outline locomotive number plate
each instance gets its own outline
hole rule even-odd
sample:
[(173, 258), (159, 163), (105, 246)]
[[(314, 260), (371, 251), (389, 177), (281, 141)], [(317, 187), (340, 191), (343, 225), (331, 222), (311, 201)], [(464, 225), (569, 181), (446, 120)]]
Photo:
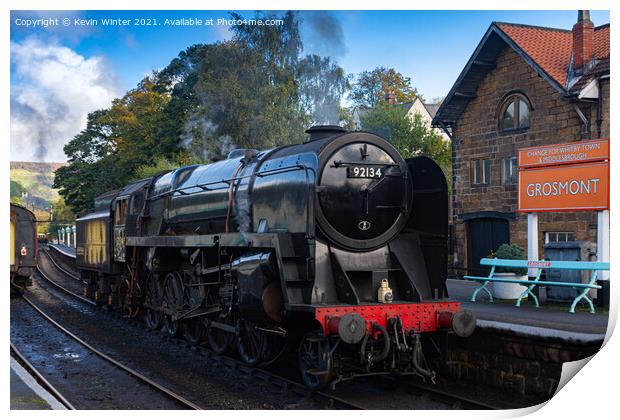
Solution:
[(347, 178), (369, 178), (378, 179), (383, 177), (384, 173), (384, 168), (379, 167), (363, 166), (348, 166), (347, 169)]

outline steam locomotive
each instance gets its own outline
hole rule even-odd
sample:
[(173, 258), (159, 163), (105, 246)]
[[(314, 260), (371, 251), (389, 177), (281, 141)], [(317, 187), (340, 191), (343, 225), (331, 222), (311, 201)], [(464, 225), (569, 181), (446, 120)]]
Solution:
[(472, 313), (461, 310), (458, 302), (448, 300), (446, 290), (447, 248), (447, 186), (441, 169), (428, 157), (405, 160), (388, 141), (368, 132), (349, 132), (334, 125), (309, 128), (306, 142), (262, 151), (246, 149), (232, 151), (227, 159), (207, 165), (194, 165), (136, 182), (96, 198), (94, 212), (77, 219), (76, 263), (87, 283), (85, 294), (102, 304), (115, 306), (127, 316), (144, 316), (149, 329), (162, 329), (172, 337), (182, 333), (192, 344), (205, 340), (217, 354), (235, 347), (241, 360), (249, 365), (267, 364), (296, 351), (301, 377), (307, 386), (314, 389), (362, 375), (398, 373), (432, 378), (449, 331), (465, 336), (472, 333), (476, 323)]

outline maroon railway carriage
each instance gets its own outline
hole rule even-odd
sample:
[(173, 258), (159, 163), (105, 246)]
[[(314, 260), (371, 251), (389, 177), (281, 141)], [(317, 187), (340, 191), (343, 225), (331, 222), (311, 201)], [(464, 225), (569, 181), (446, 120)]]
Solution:
[(31, 284), (30, 277), (36, 267), (36, 259), (38, 251), (38, 245), (36, 233), (36, 217), (31, 211), (22, 206), (11, 203), (10, 206), (10, 279), (13, 291), (18, 291)]

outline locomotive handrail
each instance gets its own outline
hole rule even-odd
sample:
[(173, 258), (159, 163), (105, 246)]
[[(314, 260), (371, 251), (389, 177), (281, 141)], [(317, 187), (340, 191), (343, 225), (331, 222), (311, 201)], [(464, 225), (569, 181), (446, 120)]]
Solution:
[(334, 167), (347, 166), (353, 165), (368, 166), (391, 166), (389, 167), (401, 166), (397, 163), (387, 163), (365, 162), (350, 162), (342, 161), (338, 160), (333, 162)]
[(229, 185), (225, 187), (211, 189), (207, 186), (221, 184), (228, 184), (244, 179), (251, 178), (255, 176), (262, 177), (304, 169), (306, 170), (312, 170), (314, 169), (301, 164), (297, 164), (289, 166), (261, 171), (248, 175), (238, 176), (220, 180), (212, 181), (200, 184), (193, 185), (181, 188), (176, 188), (156, 195), (148, 198), (149, 201), (151, 201), (178, 193), (182, 195), (191, 195), (196, 193), (186, 193), (185, 190), (196, 188), (201, 188), (200, 192), (221, 190), (229, 187)]
[[(471, 301), (475, 302), (477, 294), (481, 291), (485, 291), (493, 303), (493, 297), (487, 286), (492, 282), (512, 283), (519, 284), (526, 287), (517, 300), (515, 306), (519, 307), (523, 298), (529, 295), (533, 298), (536, 307), (540, 307), (538, 299), (532, 291), (535, 286), (550, 286), (571, 287), (582, 290), (574, 299), (570, 308), (569, 312), (574, 314), (577, 303), (583, 299), (588, 303), (591, 313), (595, 313), (594, 305), (587, 295), (591, 289), (600, 289), (603, 287), (596, 284), (598, 271), (610, 271), (610, 266), (609, 262), (576, 261), (553, 261), (543, 260), (539, 261), (527, 260), (515, 260), (491, 258), (482, 258), (480, 264), (491, 268), (488, 277), (472, 276), (464, 276), (465, 279), (476, 281), (481, 284), (472, 294)], [(579, 283), (544, 281), (540, 281), (541, 274), (543, 269), (582, 270), (591, 270), (590, 278), (588, 283)], [(497, 267), (510, 268), (528, 268), (537, 270), (534, 280), (507, 279), (494, 277), (495, 273)]]

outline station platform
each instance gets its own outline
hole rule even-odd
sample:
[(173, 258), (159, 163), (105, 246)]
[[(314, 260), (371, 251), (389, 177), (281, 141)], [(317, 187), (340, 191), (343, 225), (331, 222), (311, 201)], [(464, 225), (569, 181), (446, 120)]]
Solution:
[(606, 311), (593, 314), (586, 312), (568, 313), (570, 303), (558, 304), (542, 303), (538, 309), (531, 302), (524, 300), (519, 308), (515, 306), (515, 300), (489, 302), (487, 295), (479, 294), (476, 302), (471, 302), (472, 293), (479, 284), (472, 281), (456, 279), (448, 279), (447, 285), (450, 298), (460, 301), (464, 309), (470, 310), (476, 314), (478, 328), (503, 330), (530, 336), (537, 336), (549, 338), (554, 338), (570, 342), (591, 342), (603, 340), (606, 333), (608, 321), (608, 315)]
[(48, 392), (38, 384), (34, 378), (12, 357), (10, 359), (10, 410), (66, 410), (65, 406), (63, 405)]
[(59, 252), (71, 258), (75, 258), (75, 248), (68, 246), (64, 244), (53, 244), (51, 243), (47, 245), (51, 248), (54, 248)]

